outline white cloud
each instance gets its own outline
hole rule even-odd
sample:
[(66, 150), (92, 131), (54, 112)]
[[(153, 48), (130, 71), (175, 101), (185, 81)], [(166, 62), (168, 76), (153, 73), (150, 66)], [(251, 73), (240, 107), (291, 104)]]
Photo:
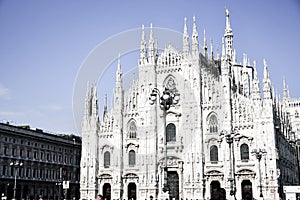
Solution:
[(0, 83), (0, 98), (5, 99), (10, 99), (9, 94), (9, 89), (4, 86)]

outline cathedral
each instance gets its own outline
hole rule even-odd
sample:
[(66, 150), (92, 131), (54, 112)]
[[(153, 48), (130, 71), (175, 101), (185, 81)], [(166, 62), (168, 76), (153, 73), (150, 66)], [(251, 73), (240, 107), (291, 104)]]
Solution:
[(245, 54), (242, 61), (238, 63), (233, 43), (233, 31), (230, 24), (229, 12), (226, 8), (225, 32), (222, 41), (222, 50), (219, 55), (214, 56), (212, 46), (208, 49), (205, 33), (203, 40), (203, 48), (199, 49), (198, 35), (195, 17), (193, 19), (192, 36), (188, 35), (188, 28), (185, 19), (182, 37), (182, 51), (169, 44), (162, 51), (158, 51), (151, 25), (148, 43), (146, 39), (144, 26), (141, 31), (140, 56), (138, 62), (138, 79), (134, 80), (128, 89), (124, 91), (120, 55), (118, 60), (112, 106), (109, 110), (105, 99), (103, 113), (99, 114), (96, 85), (88, 86), (86, 93), (84, 115), (82, 123), (82, 148), (80, 190), (81, 199), (95, 199), (100, 193), (108, 200), (174, 199), (178, 200), (223, 199), (262, 199), (278, 200), (284, 196), (283, 185), (299, 185), (297, 154), (295, 142), (300, 134), (300, 99), (291, 99), (284, 80), (283, 98), (273, 89), (266, 60), (263, 61), (263, 80), (258, 79), (256, 62), (251, 63)]

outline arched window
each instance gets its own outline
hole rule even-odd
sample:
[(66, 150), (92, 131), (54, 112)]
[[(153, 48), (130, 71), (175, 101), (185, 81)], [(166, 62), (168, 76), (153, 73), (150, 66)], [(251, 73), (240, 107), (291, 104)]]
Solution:
[(249, 148), (247, 144), (243, 144), (240, 146), (240, 150), (241, 160), (249, 160)]
[(135, 151), (134, 150), (130, 150), (129, 153), (129, 166), (134, 166), (136, 163), (136, 158)]
[(104, 168), (109, 168), (110, 164), (110, 152), (106, 151), (104, 154)]
[(218, 160), (218, 147), (215, 145), (214, 145), (210, 147), (210, 161), (215, 162), (219, 161)]
[(210, 116), (208, 127), (209, 127), (209, 132), (212, 133), (217, 133), (218, 131), (218, 121), (216, 115), (214, 115), (214, 114)]
[(166, 130), (167, 143), (168, 142), (176, 141), (176, 126), (172, 123), (171, 123), (167, 125)]
[(137, 129), (135, 121), (133, 121), (133, 120), (129, 122), (128, 128), (129, 138), (136, 138), (136, 133)]

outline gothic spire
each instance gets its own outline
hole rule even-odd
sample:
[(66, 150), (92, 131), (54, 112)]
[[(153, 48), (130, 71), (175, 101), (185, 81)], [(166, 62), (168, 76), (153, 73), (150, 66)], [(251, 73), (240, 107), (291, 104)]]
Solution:
[(260, 97), (260, 90), (259, 81), (257, 73), (256, 65), (256, 61), (253, 61), (254, 69), (254, 78), (252, 84), (252, 99), (254, 100), (258, 100), (262, 99)]
[(213, 46), (213, 41), (211, 38), (210, 43), (210, 59), (213, 60), (214, 60)]
[(145, 36), (144, 25), (142, 25), (142, 35), (141, 39), (140, 52), (140, 64), (141, 64), (145, 63), (146, 59), (146, 43)]
[(187, 27), (187, 23), (186, 25), (187, 20), (185, 16), (184, 21), (184, 26), (183, 41), (183, 52), (184, 56), (188, 56), (189, 52), (189, 37)]
[(264, 72), (263, 85), (264, 83), (263, 87), (264, 99), (270, 99), (272, 98), (272, 94), (271, 83), (268, 70), (267, 65), (267, 63), (265, 59), (263, 60), (264, 64)]
[(152, 22), (150, 25), (150, 31), (149, 46), (149, 59), (151, 62), (154, 61), (155, 51), (155, 43), (153, 35)]
[(85, 117), (92, 115), (91, 114), (91, 97), (90, 84), (88, 80), (87, 85), (87, 87), (85, 101), (85, 113), (84, 111)]
[(104, 103), (103, 114), (103, 118), (107, 113), (107, 94), (105, 94), (104, 99)]
[(120, 58), (120, 54), (119, 52), (118, 57), (117, 71), (116, 74), (116, 81), (117, 83), (121, 83), (122, 81), (122, 74), (121, 67)]
[(285, 80), (285, 78), (283, 78), (283, 99), (286, 99), (288, 97), (287, 94), (287, 88)]
[(208, 49), (207, 45), (206, 34), (205, 28), (204, 31), (204, 37), (203, 50), (204, 55), (207, 59), (208, 55), (207, 50)]
[(98, 116), (98, 102), (97, 91), (97, 87), (95, 82), (92, 88), (92, 115), (96, 117)]
[(192, 51), (194, 55), (198, 55), (199, 53), (199, 47), (198, 34), (196, 24), (196, 18), (197, 17), (193, 16), (193, 26), (192, 41)]
[(232, 30), (230, 25), (229, 12), (229, 11), (226, 7), (225, 11), (226, 15), (226, 25), (224, 37), (225, 37), (226, 47), (226, 55), (228, 59), (232, 60), (232, 55), (233, 51), (232, 47), (233, 43), (233, 35)]

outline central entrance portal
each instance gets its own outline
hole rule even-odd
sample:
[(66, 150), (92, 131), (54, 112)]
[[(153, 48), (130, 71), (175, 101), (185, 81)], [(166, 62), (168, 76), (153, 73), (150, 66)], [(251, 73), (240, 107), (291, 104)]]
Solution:
[(137, 199), (136, 196), (136, 184), (134, 183), (129, 183), (128, 186), (128, 199), (131, 200), (136, 200)]
[(170, 190), (170, 194), (172, 199), (175, 198), (175, 200), (179, 200), (179, 177), (177, 172), (175, 171), (169, 171), (168, 174), (168, 182)]
[(103, 186), (103, 195), (106, 200), (111, 200), (111, 185), (109, 183), (105, 183)]

